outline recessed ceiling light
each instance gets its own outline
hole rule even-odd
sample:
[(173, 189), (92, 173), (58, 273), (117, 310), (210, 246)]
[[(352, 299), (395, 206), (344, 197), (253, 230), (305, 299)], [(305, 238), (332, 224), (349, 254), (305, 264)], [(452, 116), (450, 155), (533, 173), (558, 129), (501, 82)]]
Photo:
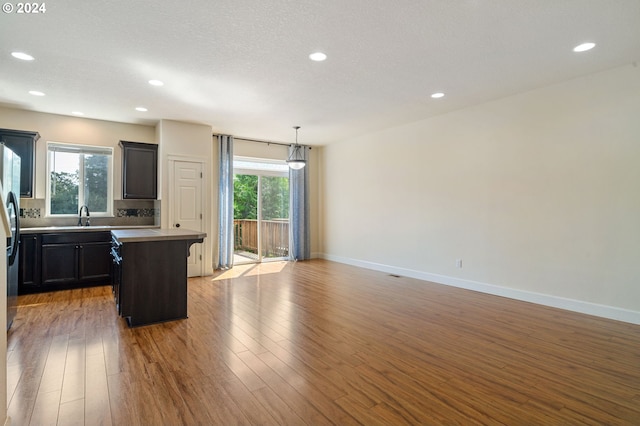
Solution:
[(138, 111), (143, 112), (147, 112), (148, 110), (147, 108), (143, 107), (136, 107), (135, 109)]
[(79, 111), (73, 111), (72, 113), (73, 115), (82, 116), (84, 115), (84, 113)]
[(576, 52), (582, 52), (590, 50), (594, 48), (596, 44), (591, 42), (586, 42), (574, 47), (573, 51)]
[(45, 96), (45, 93), (44, 93), (40, 91), (38, 91), (32, 90), (28, 92), (30, 94), (36, 96)]
[(154, 79), (150, 80), (147, 82), (151, 85), (158, 86), (162, 86), (165, 84), (162, 81)]
[(327, 56), (327, 55), (321, 52), (316, 52), (309, 55), (309, 58), (314, 61), (322, 61), (326, 60)]
[(12, 52), (11, 55), (16, 58), (19, 59), (27, 61), (31, 61), (34, 60), (34, 57), (30, 55), (23, 52)]
[(432, 94), (431, 93), (431, 98), (432, 98), (436, 99), (441, 98), (445, 96), (445, 94), (441, 92), (437, 92)]

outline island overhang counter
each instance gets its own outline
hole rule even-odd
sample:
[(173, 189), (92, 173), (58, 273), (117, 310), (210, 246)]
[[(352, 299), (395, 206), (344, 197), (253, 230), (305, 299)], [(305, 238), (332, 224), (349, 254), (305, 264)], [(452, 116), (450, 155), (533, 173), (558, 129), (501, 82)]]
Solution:
[(185, 229), (128, 229), (111, 231), (112, 238), (113, 290), (118, 314), (127, 320), (128, 325), (132, 327), (187, 318), (187, 261), (190, 246), (195, 243), (202, 243), (207, 233)]

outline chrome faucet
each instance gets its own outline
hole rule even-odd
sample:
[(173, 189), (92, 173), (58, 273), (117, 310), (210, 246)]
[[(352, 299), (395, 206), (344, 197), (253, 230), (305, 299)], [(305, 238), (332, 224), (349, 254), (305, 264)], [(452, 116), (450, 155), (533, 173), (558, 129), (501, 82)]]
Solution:
[(79, 213), (78, 226), (83, 226), (82, 223), (82, 214), (83, 208), (86, 212), (86, 221), (84, 226), (90, 226), (90, 215), (89, 210), (87, 205), (84, 205), (80, 207)]

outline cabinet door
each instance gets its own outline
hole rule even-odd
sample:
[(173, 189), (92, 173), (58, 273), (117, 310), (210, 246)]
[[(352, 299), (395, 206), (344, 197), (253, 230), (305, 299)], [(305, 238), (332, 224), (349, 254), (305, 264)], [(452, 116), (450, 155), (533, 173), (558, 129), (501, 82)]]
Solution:
[(157, 145), (133, 142), (120, 141), (123, 151), (123, 174), (122, 178), (123, 186), (123, 199), (157, 199)]
[(112, 288), (116, 305), (117, 314), (122, 315), (121, 297), (120, 294), (122, 273), (121, 272), (121, 258), (116, 254), (112, 254), (112, 265), (111, 274)]
[(42, 244), (42, 285), (68, 284), (77, 282), (78, 278), (78, 274), (77, 259), (79, 247), (77, 244)]
[(22, 234), (20, 240), (19, 263), (19, 293), (32, 291), (36, 289), (40, 286), (40, 237), (36, 234)]
[(78, 278), (80, 282), (105, 281), (109, 281), (112, 261), (110, 251), (111, 247), (111, 243), (95, 242), (97, 243), (84, 243), (79, 246), (78, 271)]
[(0, 141), (16, 153), (21, 158), (20, 189), (20, 197), (34, 197), (34, 171), (35, 143), (39, 138), (38, 132), (27, 132), (3, 129), (0, 129)]

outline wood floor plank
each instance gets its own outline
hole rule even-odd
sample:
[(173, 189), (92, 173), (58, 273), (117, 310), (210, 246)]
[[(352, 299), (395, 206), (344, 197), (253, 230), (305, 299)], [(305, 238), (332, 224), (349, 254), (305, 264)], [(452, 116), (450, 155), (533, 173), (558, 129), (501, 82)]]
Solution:
[[(318, 357), (314, 354), (309, 352), (304, 348), (296, 346), (295, 349), (289, 349), (297, 354), (303, 362), (306, 377), (307, 375), (313, 382), (323, 386), (323, 379), (326, 378), (331, 382), (331, 393), (340, 395), (347, 394), (364, 406), (372, 407), (380, 402), (380, 396), (377, 391), (366, 383), (361, 381), (361, 378), (357, 375), (344, 374), (344, 371), (334, 367), (342, 364), (339, 362), (333, 363), (332, 359), (324, 357)], [(285, 345), (287, 341), (278, 342), (279, 345)]]
[(325, 416), (314, 405), (283, 379), (257, 356), (250, 351), (245, 351), (237, 356), (262, 379), (295, 413), (307, 422), (314, 425), (328, 425), (333, 423)]
[[(318, 378), (311, 383), (309, 383), (301, 376), (271, 352), (258, 354), (258, 357), (301, 395), (305, 395), (310, 403), (320, 412), (324, 414), (335, 423), (343, 425), (347, 425), (358, 424), (355, 418), (338, 406), (335, 402), (335, 400), (322, 390), (326, 389), (324, 382)], [(343, 393), (337, 397), (343, 396)]]
[(68, 334), (55, 336), (51, 343), (45, 366), (39, 386), (38, 393), (49, 393), (55, 391), (61, 391), (62, 387), (68, 346)]
[[(361, 405), (356, 401), (353, 400), (348, 394), (337, 399), (336, 402), (343, 410), (348, 412), (361, 424), (375, 426), (379, 425), (381, 426), (389, 424), (387, 420), (381, 416), (370, 407), (365, 407)], [(430, 419), (432, 424), (437, 424), (434, 419)], [(425, 415), (424, 420), (428, 419)]]
[(84, 399), (77, 399), (68, 402), (62, 403), (60, 405), (57, 422), (57, 426), (82, 426), (85, 424), (84, 409)]
[[(238, 378), (234, 377), (229, 379), (218, 382), (224, 392), (242, 412), (244, 418), (248, 419), (248, 424), (255, 425), (272, 425), (277, 424), (275, 419), (271, 414), (258, 400), (253, 393), (249, 392), (247, 388), (242, 383)], [(216, 405), (219, 402), (211, 402)], [(224, 400), (221, 401), (224, 405)]]
[(148, 406), (152, 409), (156, 409), (154, 401), (141, 401), (139, 392), (142, 390), (137, 384), (133, 376), (126, 372), (107, 375), (110, 401), (110, 406), (114, 408), (111, 411), (111, 419), (113, 425), (123, 425), (140, 426), (145, 424), (151, 419), (143, 417), (143, 413), (139, 406), (144, 405)]
[(164, 364), (157, 363), (148, 364), (148, 369), (150, 377), (149, 382), (145, 381), (152, 396), (158, 406), (162, 408), (162, 412), (163, 422), (170, 424), (186, 425), (195, 423), (194, 413), (189, 409), (183, 398), (188, 395), (182, 395), (173, 375)]
[(41, 376), (41, 369), (28, 369), (24, 371), (8, 405), (7, 414), (12, 420), (12, 424), (28, 425), (33, 411), (38, 393), (37, 391)]
[(126, 329), (124, 324), (120, 323), (118, 327), (111, 329), (103, 330), (102, 338), (106, 369), (108, 375), (115, 374), (122, 372), (132, 372), (137, 375), (146, 374), (146, 361), (136, 339), (136, 330)]
[(7, 365), (7, 403), (10, 404), (14, 394), (23, 375), (24, 371), (24, 367), (20, 365)]
[(313, 424), (306, 422), (296, 414), (294, 410), (282, 400), (282, 398), (269, 387), (262, 387), (251, 392), (256, 398), (275, 420), (277, 424), (288, 425), (298, 425)]
[(223, 390), (216, 378), (211, 376), (191, 375), (182, 370), (175, 370), (170, 373), (188, 412), (192, 415), (191, 424), (247, 424), (248, 422), (241, 411), (230, 397)]
[(321, 260), (290, 263), (280, 262), (236, 268), (208, 277), (188, 279), (188, 319), (131, 329), (116, 313), (110, 286), (19, 296), (17, 314), (7, 340), (8, 413), (13, 425), (48, 424), (124, 425), (337, 424), (345, 425), (430, 424), (587, 424), (640, 425), (640, 326), (503, 298)]
[(80, 339), (69, 340), (67, 349), (67, 353), (64, 370), (61, 399), (61, 404), (63, 404), (80, 399), (84, 399), (85, 395), (86, 353), (86, 341), (84, 338)]
[[(258, 355), (264, 361), (266, 359), (270, 360), (270, 366), (275, 370), (284, 372), (280, 375), (287, 378), (298, 377), (297, 381), (307, 383), (311, 383), (323, 393), (327, 397), (333, 400), (345, 395), (345, 391), (342, 390), (328, 377), (322, 371), (328, 367), (324, 362), (319, 371), (306, 362), (305, 354), (300, 351), (297, 351), (295, 346), (287, 340), (282, 340), (269, 346), (269, 352), (262, 353)], [(274, 369), (274, 363), (278, 364)]]
[(111, 415), (111, 411), (105, 360), (103, 352), (96, 352), (90, 350), (91, 354), (86, 356), (85, 393), (85, 416), (87, 424), (98, 425), (112, 425)]
[(62, 404), (80, 399), (84, 400), (85, 394), (85, 370), (72, 373), (65, 373), (63, 381), (60, 403)]
[(60, 409), (60, 397), (61, 391), (59, 390), (48, 392), (42, 392), (38, 393), (28, 425), (29, 424), (35, 426), (53, 426), (57, 425), (59, 409)]

